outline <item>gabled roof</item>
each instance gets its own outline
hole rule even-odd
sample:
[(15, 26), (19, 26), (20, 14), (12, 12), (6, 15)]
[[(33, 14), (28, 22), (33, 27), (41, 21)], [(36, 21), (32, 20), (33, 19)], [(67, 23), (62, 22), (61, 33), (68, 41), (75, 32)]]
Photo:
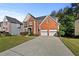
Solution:
[[(29, 13), (27, 14), (31, 16), (36, 20), (38, 20), (38, 23), (41, 23), (44, 19), (46, 16), (35, 17)], [(56, 19), (56, 17), (49, 15), (50, 16), (54, 19)]]
[(9, 17), (10, 16), (5, 16), (8, 21), (12, 23), (21, 24), (23, 24), (15, 18)]
[(36, 17), (36, 18), (38, 21), (38, 23), (41, 23), (44, 19), (46, 16), (42, 16), (40, 17)]
[(31, 16), (34, 18), (35, 20), (36, 18), (34, 16), (29, 13), (27, 14)]
[(29, 17), (27, 16), (30, 16), (34, 18), (35, 20), (36, 18), (34, 16), (29, 13), (28, 13), (23, 22), (24, 22), (28, 21), (25, 19)]
[[(40, 17), (36, 17), (36, 18), (40, 24), (42, 21), (43, 21), (46, 16), (42, 16)], [(52, 16), (51, 17), (56, 20), (56, 17)], [(49, 16), (50, 16), (50, 15), (49, 14)]]

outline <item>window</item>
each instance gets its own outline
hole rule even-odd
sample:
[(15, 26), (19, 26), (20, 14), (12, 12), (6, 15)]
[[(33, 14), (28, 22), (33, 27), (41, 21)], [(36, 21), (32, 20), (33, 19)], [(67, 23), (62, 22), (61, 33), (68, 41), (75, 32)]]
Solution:
[(18, 27), (19, 30), (21, 27)]
[(28, 26), (26, 25), (23, 27), (26, 28)]
[(27, 25), (27, 22), (24, 22), (24, 25)]
[(5, 27), (2, 28), (5, 29)]
[(28, 27), (27, 26), (27, 22), (24, 22), (24, 28)]
[(29, 22), (29, 25), (32, 25), (32, 22)]

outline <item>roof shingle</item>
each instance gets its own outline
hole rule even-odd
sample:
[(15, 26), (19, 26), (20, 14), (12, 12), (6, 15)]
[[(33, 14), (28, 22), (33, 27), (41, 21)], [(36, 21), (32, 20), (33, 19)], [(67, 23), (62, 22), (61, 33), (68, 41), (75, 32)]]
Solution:
[(19, 24), (23, 24), (15, 18), (9, 17), (10, 16), (5, 16), (9, 22)]
[(36, 17), (36, 18), (38, 21), (38, 23), (41, 23), (44, 19), (46, 16), (42, 16), (40, 17)]
[[(44, 19), (46, 16), (35, 17), (29, 13), (27, 13), (35, 19), (38, 20), (38, 23), (41, 23)], [(56, 19), (56, 17), (49, 15), (50, 16), (54, 19)]]

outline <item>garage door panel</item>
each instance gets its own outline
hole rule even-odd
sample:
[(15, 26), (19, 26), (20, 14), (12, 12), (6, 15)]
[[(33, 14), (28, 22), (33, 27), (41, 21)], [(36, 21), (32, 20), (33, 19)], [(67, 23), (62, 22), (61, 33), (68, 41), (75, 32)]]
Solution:
[(41, 30), (41, 36), (47, 36), (48, 35), (47, 30)]
[(57, 32), (57, 30), (49, 30), (49, 36), (54, 36)]

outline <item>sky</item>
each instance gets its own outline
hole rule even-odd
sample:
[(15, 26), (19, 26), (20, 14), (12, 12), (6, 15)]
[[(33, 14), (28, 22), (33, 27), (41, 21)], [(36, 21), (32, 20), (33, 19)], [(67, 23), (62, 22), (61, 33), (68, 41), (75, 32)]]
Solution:
[(63, 9), (63, 8), (71, 5), (67, 3), (0, 3), (0, 21), (2, 21), (6, 15), (7, 16), (14, 17), (15, 18), (22, 22), (27, 15), (29, 13), (30, 13), (34, 16), (36, 17), (40, 16), (49, 15), (52, 11), (56, 10), (54, 11), (58, 11), (59, 9)]

